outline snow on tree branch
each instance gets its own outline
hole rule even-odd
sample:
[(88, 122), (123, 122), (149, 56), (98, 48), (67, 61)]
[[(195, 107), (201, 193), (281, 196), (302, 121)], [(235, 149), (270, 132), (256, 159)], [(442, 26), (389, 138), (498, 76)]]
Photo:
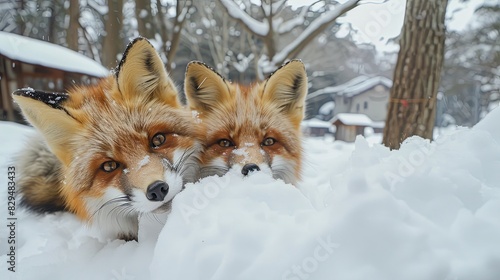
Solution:
[(241, 22), (251, 32), (257, 35), (261, 36), (265, 36), (269, 31), (269, 27), (265, 22), (261, 22), (257, 20), (252, 17), (247, 13), (240, 8), (237, 4), (230, 0), (218, 0), (224, 7), (227, 11), (230, 16), (235, 19)]
[(262, 69), (266, 72), (270, 72), (274, 71), (275, 67), (282, 64), (286, 59), (298, 54), (306, 45), (307, 43), (321, 32), (340, 16), (357, 6), (357, 5), (360, 0), (350, 0), (329, 11), (324, 13), (309, 24), (309, 25), (298, 37), (279, 52), (274, 55), (271, 60), (268, 64), (269, 69)]
[(97, 3), (96, 2), (91, 0), (87, 2), (89, 7), (90, 7), (96, 11), (98, 13), (103, 16), (107, 14), (108, 12), (108, 7), (106, 5), (102, 5)]
[(261, 3), (261, 7), (266, 17), (272, 16), (278, 13), (285, 6), (286, 0), (283, 0), (279, 1), (272, 3), (269, 4), (262, 1)]
[(305, 20), (305, 16), (308, 11), (308, 9), (304, 7), (301, 10), (300, 14), (285, 22), (281, 23), (275, 27), (273, 28), (278, 31), (278, 34), (284, 34), (289, 32), (295, 28), (296, 27), (304, 24)]

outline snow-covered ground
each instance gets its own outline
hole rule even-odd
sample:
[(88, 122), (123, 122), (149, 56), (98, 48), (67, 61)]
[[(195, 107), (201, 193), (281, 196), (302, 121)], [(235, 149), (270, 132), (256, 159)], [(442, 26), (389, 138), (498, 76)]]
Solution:
[(104, 241), (98, 239), (69, 214), (34, 216), (20, 209), (16, 209), (16, 273), (9, 272), (7, 259), (9, 234), (7, 216), (7, 168), (14, 153), (22, 148), (22, 143), (29, 140), (30, 129), (11, 123), (0, 122), (1, 187), (0, 198), (1, 225), (0, 230), (0, 279), (229, 279), (348, 279), (393, 280), (500, 279), (500, 126), (500, 109), (496, 109), (472, 129), (462, 128), (442, 134), (433, 144), (418, 137), (409, 138), (397, 152), (359, 137), (354, 144), (307, 138), (304, 142), (307, 156), (302, 184), (296, 188), (257, 172), (244, 179), (237, 170), (222, 177), (211, 177), (190, 185), (174, 199), (173, 210), (163, 228), (154, 218), (141, 220), (140, 242)]

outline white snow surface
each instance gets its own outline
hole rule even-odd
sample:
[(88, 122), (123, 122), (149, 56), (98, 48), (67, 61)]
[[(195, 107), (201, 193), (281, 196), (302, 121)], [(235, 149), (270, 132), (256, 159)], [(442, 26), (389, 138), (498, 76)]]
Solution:
[(456, 279), (495, 280), (500, 276), (500, 130), (500, 109), (495, 109), (473, 128), (460, 128), (441, 135), (432, 143), (418, 137), (411, 137), (395, 152), (379, 144), (369, 144), (369, 139), (358, 137), (354, 144), (313, 139), (304, 139), (305, 155), (303, 182), (296, 188), (261, 172), (255, 172), (244, 178), (238, 170), (232, 170), (223, 177), (209, 177), (190, 185), (174, 198), (172, 211), (164, 226), (151, 217), (140, 220), (139, 242), (116, 240), (104, 241), (93, 235), (72, 214), (64, 213), (36, 216), (17, 208), (16, 255), (16, 273), (8, 272), (7, 253), (7, 168), (13, 155), (22, 148), (22, 143), (29, 140), (30, 128), (0, 121), (0, 163), (4, 175), (0, 177), (0, 185), (5, 186), (0, 193), (2, 220), (4, 224), (0, 228), (0, 279), (7, 279), (297, 279), (441, 280)]
[(97, 77), (104, 77), (109, 75), (110, 71), (97, 62), (84, 55), (61, 46), (35, 39), (11, 33), (0, 31), (0, 54), (4, 55), (14, 60), (18, 60), (26, 63), (35, 64), (76, 73), (86, 74)]

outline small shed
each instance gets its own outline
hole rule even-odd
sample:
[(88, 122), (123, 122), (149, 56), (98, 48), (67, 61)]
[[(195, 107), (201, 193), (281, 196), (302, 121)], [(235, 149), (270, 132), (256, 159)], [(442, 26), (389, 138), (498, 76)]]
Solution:
[(25, 87), (29, 87), (41, 90), (60, 92), (65, 91), (75, 84), (89, 84), (95, 82), (99, 78), (107, 76), (110, 71), (95, 61), (81, 54), (61, 46), (35, 39), (11, 33), (0, 31), (0, 114), (1, 120), (18, 121), (22, 120), (16, 107), (12, 101), (11, 93), (17, 89)]
[(347, 113), (341, 113), (334, 116), (330, 122), (336, 127), (335, 139), (347, 142), (354, 142), (357, 135), (364, 135), (364, 131), (366, 127), (373, 127), (373, 121), (367, 116), (363, 114)]

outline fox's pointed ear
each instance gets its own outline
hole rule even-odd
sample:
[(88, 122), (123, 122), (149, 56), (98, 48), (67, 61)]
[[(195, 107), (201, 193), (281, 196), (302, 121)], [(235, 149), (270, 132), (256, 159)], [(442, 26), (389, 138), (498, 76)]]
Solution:
[(266, 102), (269, 102), (276, 105), (280, 111), (288, 114), (294, 125), (298, 128), (300, 127), (300, 123), (304, 117), (305, 111), (305, 99), (307, 95), (307, 74), (303, 63), (299, 60), (292, 60), (277, 69), (265, 82), (262, 99)]
[(67, 98), (68, 100), (68, 95), (64, 93), (48, 93), (41, 91), (36, 91), (32, 89), (21, 89), (13, 92), (13, 98), (19, 106), (27, 120), (42, 133), (51, 151), (66, 165), (71, 161), (71, 154), (67, 151), (71, 151), (70, 146), (71, 141), (68, 137), (75, 134), (81, 125), (71, 116), (67, 112), (62, 105)]
[(228, 85), (223, 77), (210, 67), (201, 62), (195, 61), (191, 61), (187, 66), (184, 84), (184, 87), (188, 105), (191, 109), (203, 112), (208, 112), (219, 106), (221, 100), (224, 100), (230, 96), (230, 91)]
[(138, 37), (128, 45), (118, 66), (115, 73), (119, 89), (124, 99), (131, 102), (143, 102), (157, 98), (174, 107), (181, 107), (175, 85), (166, 72), (163, 62), (155, 49), (146, 38)]

